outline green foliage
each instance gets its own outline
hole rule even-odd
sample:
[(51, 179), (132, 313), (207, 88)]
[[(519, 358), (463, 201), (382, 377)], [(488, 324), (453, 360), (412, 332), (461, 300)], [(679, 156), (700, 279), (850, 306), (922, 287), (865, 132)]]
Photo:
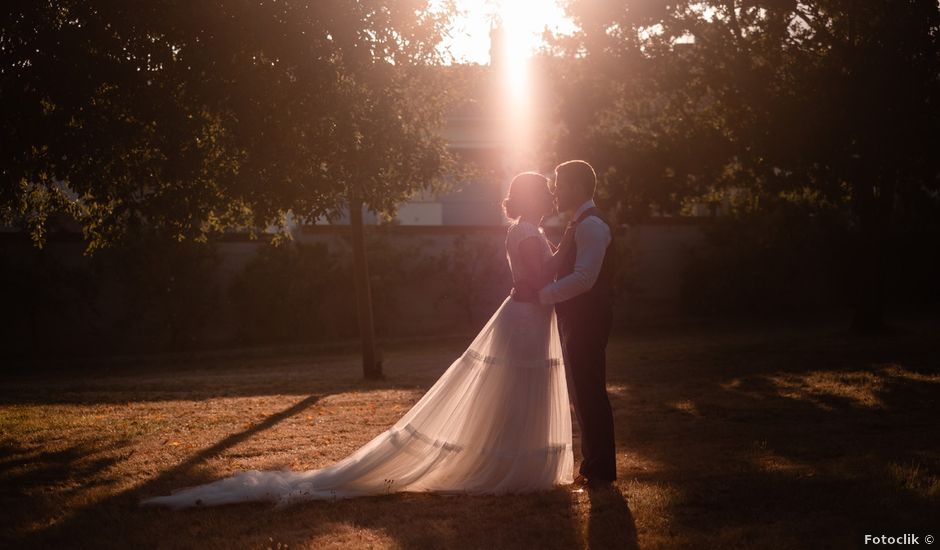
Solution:
[[(824, 207), (805, 201), (777, 201), (755, 211), (740, 210), (729, 216), (716, 218), (705, 227), (708, 246), (691, 257), (682, 279), (682, 305), (688, 312), (698, 314), (724, 313), (747, 314), (812, 311), (852, 305), (855, 295), (864, 289), (867, 265), (858, 266), (860, 243), (854, 237), (854, 220), (839, 209)], [(901, 220), (888, 229), (885, 238), (894, 243), (885, 260), (891, 269), (885, 284), (887, 298), (897, 307), (912, 310), (931, 311), (940, 306), (940, 290), (935, 282), (940, 279), (940, 224), (934, 219), (913, 216)], [(938, 200), (932, 207), (936, 211), (940, 206)]]
[(436, 271), (444, 277), (444, 290), (437, 300), (438, 304), (453, 302), (463, 313), (467, 326), (477, 326), (482, 314), (494, 312), (496, 304), (491, 299), (494, 288), (505, 288), (507, 296), (511, 283), (511, 277), (505, 256), (501, 249), (496, 248), (492, 239), (471, 237), (462, 235), (454, 240), (452, 247), (441, 253), (436, 260)]
[(0, 39), (0, 93), (5, 101), (0, 127), (0, 219), (28, 228), (38, 246), (43, 244), (47, 218), (61, 212), (78, 219), (89, 242), (88, 252), (133, 239), (144, 226), (170, 239), (204, 241), (228, 227), (243, 227), (253, 232), (273, 224), (282, 228), (288, 209), (303, 221), (339, 212), (353, 195), (376, 210), (388, 210), (418, 188), (433, 187), (451, 162), (442, 139), (433, 132), (440, 124), (443, 98), (436, 49), (448, 11), (430, 11), (428, 1), (261, 1), (93, 3), (59, 0), (4, 3)]
[(217, 250), (213, 245), (189, 241), (179, 242), (169, 241), (150, 234), (118, 247), (112, 247), (96, 255), (93, 260), (93, 271), (101, 289), (115, 289), (119, 312), (107, 331), (117, 344), (138, 350), (142, 348), (161, 351), (199, 348), (204, 346), (209, 322), (220, 303), (220, 292), (216, 272), (219, 262)]
[[(229, 289), (228, 294), (238, 326), (237, 342), (248, 345), (303, 343), (340, 338), (352, 338), (358, 334), (350, 244), (341, 240), (339, 249), (332, 251), (323, 243), (310, 244), (292, 241), (279, 246), (264, 245), (236, 277)], [(406, 292), (419, 290), (431, 272), (432, 264), (421, 254), (420, 245), (395, 245), (385, 236), (372, 234), (366, 239), (376, 329), (379, 336), (401, 332), (397, 324)]]
[(617, 238), (616, 235), (612, 247), (607, 253), (612, 255), (611, 259), (613, 268), (612, 281), (613, 300), (615, 307), (622, 306), (630, 307), (629, 301), (631, 297), (643, 292), (637, 281), (638, 277), (637, 268), (639, 259), (635, 250), (631, 248), (623, 237)]
[(22, 312), (20, 319), (3, 332), (4, 350), (16, 353), (27, 353), (34, 356), (61, 354), (76, 355), (116, 352), (167, 351), (205, 347), (219, 303), (217, 276), (218, 256), (211, 246), (193, 242), (175, 243), (153, 238), (142, 238), (137, 241), (105, 250), (91, 259), (80, 257), (68, 262), (62, 246), (40, 250), (29, 247), (4, 256), (0, 277), (1, 300), (13, 311)]
[(0, 300), (8, 316), (8, 321), (0, 334), (0, 343), (5, 355), (14, 354), (30, 355), (41, 352), (62, 352), (80, 345), (83, 340), (95, 337), (99, 316), (96, 304), (98, 289), (95, 279), (86, 266), (68, 266), (50, 250), (25, 249), (25, 245), (19, 250), (6, 249), (0, 256)]
[[(394, 240), (387, 236), (370, 232), (366, 237), (365, 245), (368, 261), (375, 327), (379, 336), (400, 330), (397, 325), (399, 315), (403, 307), (409, 307), (405, 294), (409, 289), (412, 293), (423, 289), (434, 269), (433, 261), (424, 256), (422, 243), (404, 244), (395, 244)], [(356, 334), (358, 330), (355, 324), (355, 297), (353, 293), (352, 278), (353, 270), (350, 241), (344, 241), (344, 246), (349, 248), (340, 255), (341, 261), (339, 269), (344, 273), (346, 284), (338, 287), (336, 296), (342, 300), (350, 317), (346, 322), (352, 329), (351, 334)], [(341, 311), (340, 306), (335, 309)]]
[(338, 269), (336, 258), (324, 244), (308, 244), (289, 242), (279, 246), (264, 245), (233, 281), (227, 292), (239, 325), (237, 341), (242, 344), (270, 344), (319, 340), (333, 335), (328, 298), (343, 281), (349, 281), (349, 276)]
[(650, 204), (663, 211), (677, 213), (683, 197), (704, 195), (723, 187), (743, 187), (773, 201), (779, 194), (810, 187), (830, 203), (842, 203), (868, 224), (882, 225), (890, 197), (904, 189), (937, 188), (940, 109), (935, 99), (940, 93), (940, 7), (933, 0), (856, 2), (821, 0), (807, 2), (685, 1), (663, 4), (575, 0), (568, 6), (583, 30), (567, 48), (572, 55), (562, 63), (559, 116), (564, 130), (555, 146), (560, 153), (591, 158), (602, 173), (607, 197), (642, 216)]
[[(906, 308), (923, 311), (940, 311), (940, 223), (940, 194), (917, 201), (913, 204), (902, 204), (899, 209), (898, 221), (892, 225), (890, 232), (890, 240), (893, 244), (889, 252), (887, 260), (892, 267), (888, 281), (889, 296), (899, 305)], [(909, 212), (913, 208), (919, 212)]]
[(572, 80), (558, 89), (561, 126), (555, 146), (561, 155), (591, 158), (602, 177), (602, 197), (631, 219), (642, 218), (652, 209), (676, 215), (690, 199), (711, 199), (726, 189), (745, 190), (759, 210), (774, 212), (778, 201), (811, 195), (820, 207), (836, 207), (850, 218), (856, 299), (853, 328), (865, 330), (881, 328), (897, 202), (933, 195), (940, 189), (940, 102), (940, 5), (933, 0), (847, 2), (836, 0), (752, 2), (748, 0), (714, 1), (685, 0), (666, 4), (573, 0), (568, 9), (582, 25), (582, 32), (566, 45), (569, 55), (562, 67)]
[(687, 311), (698, 314), (726, 313), (745, 314), (760, 314), (817, 310), (845, 304), (854, 283), (851, 276), (851, 243), (847, 220), (834, 209), (819, 209), (809, 204), (782, 201), (760, 212), (739, 212), (734, 215), (718, 218), (705, 227), (708, 247), (692, 257), (683, 274), (681, 292), (682, 304)]

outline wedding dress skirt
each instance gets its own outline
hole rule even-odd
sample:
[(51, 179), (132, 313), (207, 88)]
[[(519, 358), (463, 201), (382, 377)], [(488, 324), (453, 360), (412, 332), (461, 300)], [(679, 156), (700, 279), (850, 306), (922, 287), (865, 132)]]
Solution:
[(507, 297), (464, 353), (445, 372), (421, 398), (397, 423), (339, 462), (321, 469), (306, 471), (248, 471), (204, 485), (183, 489), (170, 495), (146, 499), (141, 504), (165, 505), (177, 508), (199, 505), (206, 506), (249, 501), (271, 501), (282, 505), (296, 501), (344, 498), (400, 492), (431, 492), (449, 494), (499, 494), (537, 491), (572, 483), (571, 420), (567, 388), (555, 313), (551, 307), (519, 302)]

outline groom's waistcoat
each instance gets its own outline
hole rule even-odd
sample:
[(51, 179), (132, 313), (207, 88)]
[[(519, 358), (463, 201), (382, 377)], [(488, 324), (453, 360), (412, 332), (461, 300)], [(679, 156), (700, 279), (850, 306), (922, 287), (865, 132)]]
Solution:
[[(612, 308), (613, 260), (611, 250), (613, 243), (613, 233), (611, 229), (611, 240), (605, 251), (601, 269), (595, 283), (589, 290), (570, 299), (556, 303), (556, 314), (561, 318), (576, 322), (580, 319), (587, 321)], [(559, 266), (558, 279), (573, 273), (577, 254), (577, 248), (575, 244), (573, 252), (563, 259)], [(590, 216), (596, 216), (610, 229), (610, 224), (597, 207), (587, 209), (575, 222), (575, 226)]]

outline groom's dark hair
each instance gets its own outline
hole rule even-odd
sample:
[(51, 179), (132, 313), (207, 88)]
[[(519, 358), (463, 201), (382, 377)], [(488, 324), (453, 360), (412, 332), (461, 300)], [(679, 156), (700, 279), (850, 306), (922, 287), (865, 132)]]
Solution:
[(596, 174), (592, 166), (587, 162), (583, 160), (571, 160), (560, 164), (555, 169), (556, 177), (564, 175), (565, 179), (582, 189), (588, 195), (593, 196), (596, 186)]

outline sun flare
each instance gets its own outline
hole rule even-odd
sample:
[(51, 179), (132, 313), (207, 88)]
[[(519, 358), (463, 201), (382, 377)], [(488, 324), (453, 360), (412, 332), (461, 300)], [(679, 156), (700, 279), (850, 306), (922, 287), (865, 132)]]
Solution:
[(455, 63), (490, 63), (490, 30), (495, 25), (501, 23), (509, 32), (512, 55), (522, 60), (532, 55), (542, 44), (542, 34), (545, 29), (556, 33), (569, 34), (574, 31), (574, 24), (566, 15), (558, 0), (456, 0), (456, 11), (443, 46)]
[(558, 35), (572, 34), (576, 25), (566, 15), (560, 0), (455, 0), (455, 11), (443, 48), (453, 63), (475, 63), (492, 66), (500, 100), (496, 104), (500, 122), (499, 139), (504, 143), (508, 166), (512, 169), (531, 169), (538, 119), (537, 106), (540, 92), (536, 87), (530, 60), (544, 44), (545, 31)]
[(527, 60), (538, 44), (532, 37), (537, 37), (534, 19), (529, 12), (537, 2), (514, 2), (506, 0), (500, 4), (499, 19), (503, 28), (502, 56), (505, 63), (503, 68), (508, 90), (513, 100), (517, 101), (525, 91), (528, 71)]

